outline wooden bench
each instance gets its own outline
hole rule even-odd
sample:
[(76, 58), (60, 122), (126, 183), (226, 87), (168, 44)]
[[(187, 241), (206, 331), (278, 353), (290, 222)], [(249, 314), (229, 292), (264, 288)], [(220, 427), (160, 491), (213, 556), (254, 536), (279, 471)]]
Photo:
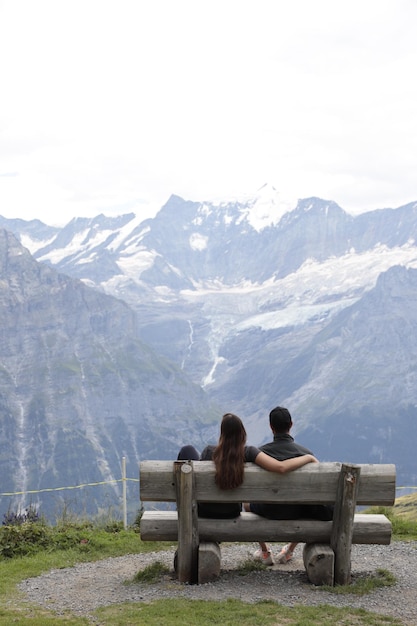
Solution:
[[(142, 502), (176, 502), (176, 510), (145, 510), (139, 524), (142, 541), (178, 541), (176, 570), (179, 581), (193, 584), (211, 581), (220, 574), (220, 550), (218, 542), (304, 542), (303, 557), (308, 579), (314, 584), (349, 584), (351, 577), (351, 544), (390, 544), (392, 531), (391, 524), (385, 515), (356, 513), (356, 506), (392, 506), (395, 499), (396, 466), (389, 464), (348, 465), (335, 462), (329, 463), (309, 464), (295, 471), (282, 475), (266, 471), (251, 462), (245, 466), (244, 482), (238, 489), (224, 491), (217, 488), (214, 481), (214, 463), (207, 461), (143, 461), (140, 465), (140, 497)], [(289, 520), (270, 520), (251, 513), (243, 513), (235, 519), (206, 519), (197, 516), (197, 502), (223, 502), (253, 502), (299, 504), (330, 504), (335, 506), (333, 521), (323, 521), (307, 519)]]

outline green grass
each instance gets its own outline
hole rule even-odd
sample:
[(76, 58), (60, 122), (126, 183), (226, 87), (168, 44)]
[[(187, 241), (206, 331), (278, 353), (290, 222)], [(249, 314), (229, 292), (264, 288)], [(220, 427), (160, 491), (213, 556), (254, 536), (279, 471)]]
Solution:
[(404, 517), (409, 521), (413, 521), (417, 523), (417, 492), (412, 494), (406, 495), (396, 499), (395, 506), (394, 504), (393, 510), (396, 517)]
[(253, 604), (248, 604), (234, 599), (218, 602), (177, 599), (179, 600), (162, 600), (149, 604), (135, 604), (106, 607), (97, 611), (102, 626), (135, 626), (139, 625), (156, 626), (186, 626), (193, 625), (244, 626), (399, 626), (403, 624), (398, 620), (369, 613), (361, 609), (340, 609), (325, 605), (314, 607), (285, 607), (271, 601), (264, 601)]
[(394, 575), (385, 569), (378, 569), (375, 575), (373, 576), (360, 577), (354, 580), (348, 585), (341, 585), (331, 586), (323, 585), (317, 589), (337, 594), (365, 595), (373, 591), (378, 588), (395, 585), (396, 579)]
[(241, 576), (244, 576), (252, 572), (265, 570), (268, 568), (260, 561), (256, 561), (252, 559), (247, 559), (236, 569), (236, 573)]
[(170, 569), (159, 561), (157, 561), (139, 571), (133, 578), (133, 582), (140, 583), (147, 583), (151, 584), (159, 581), (162, 575), (170, 573)]

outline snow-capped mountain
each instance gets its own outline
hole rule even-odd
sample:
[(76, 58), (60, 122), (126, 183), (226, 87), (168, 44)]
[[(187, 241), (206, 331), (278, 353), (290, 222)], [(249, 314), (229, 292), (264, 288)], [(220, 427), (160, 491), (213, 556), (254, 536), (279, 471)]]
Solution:
[(286, 404), (293, 414), (297, 436), (323, 459), (397, 462), (401, 481), (411, 483), (417, 478), (412, 454), (404, 450), (404, 427), (411, 429), (417, 415), (417, 389), (413, 374), (417, 358), (415, 301), (417, 262), (417, 203), (351, 216), (334, 202), (313, 197), (291, 204), (282, 200), (274, 188), (264, 187), (252, 198), (220, 203), (190, 202), (173, 195), (154, 218), (141, 222), (133, 213), (115, 218), (76, 219), (55, 232), (0, 220), (0, 225), (13, 231), (39, 262), (48, 264), (96, 289), (125, 301), (137, 313), (137, 336), (163, 357), (170, 359), (224, 411), (236, 411), (245, 419), (251, 444), (260, 443), (269, 437), (267, 414), (275, 404)]

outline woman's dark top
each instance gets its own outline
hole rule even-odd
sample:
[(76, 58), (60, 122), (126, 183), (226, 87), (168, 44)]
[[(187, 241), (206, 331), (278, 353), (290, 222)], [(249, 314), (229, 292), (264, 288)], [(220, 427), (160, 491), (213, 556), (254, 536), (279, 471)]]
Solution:
[[(222, 519), (238, 517), (240, 514), (242, 507), (241, 503), (223, 503), (212, 502), (208, 503), (198, 502), (198, 516), (206, 518), (218, 518)], [(260, 451), (259, 449), (253, 446), (245, 446), (245, 462), (254, 462)], [(200, 459), (202, 461), (211, 461), (215, 446), (211, 445), (205, 448), (201, 454)]]

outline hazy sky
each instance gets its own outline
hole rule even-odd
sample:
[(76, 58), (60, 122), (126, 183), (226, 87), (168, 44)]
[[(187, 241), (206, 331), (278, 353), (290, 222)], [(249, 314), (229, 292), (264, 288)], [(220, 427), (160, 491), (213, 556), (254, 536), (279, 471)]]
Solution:
[(285, 199), (314, 196), (334, 200), (349, 212), (396, 206), (417, 200), (417, 0), (0, 0), (0, 216), (40, 219), (50, 224), (63, 224), (75, 216), (113, 215), (132, 211), (144, 217), (152, 214), (174, 193), (191, 200), (229, 199), (254, 194), (266, 181), (276, 187)]

